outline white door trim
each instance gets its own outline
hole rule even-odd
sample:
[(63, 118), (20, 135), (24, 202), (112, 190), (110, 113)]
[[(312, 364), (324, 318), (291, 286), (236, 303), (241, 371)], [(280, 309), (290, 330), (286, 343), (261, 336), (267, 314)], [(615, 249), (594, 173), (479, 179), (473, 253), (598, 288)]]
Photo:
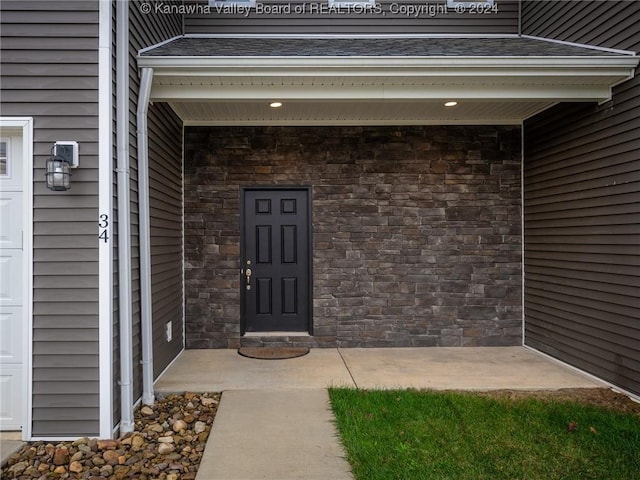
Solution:
[(23, 335), (22, 362), (24, 374), (22, 378), (22, 394), (25, 401), (25, 408), (22, 413), (22, 440), (29, 440), (31, 436), (32, 408), (32, 360), (33, 304), (33, 117), (0, 117), (0, 127), (5, 128), (22, 129), (22, 164), (23, 226), (23, 249), (22, 268), (25, 273), (22, 288), (23, 303), (22, 316)]

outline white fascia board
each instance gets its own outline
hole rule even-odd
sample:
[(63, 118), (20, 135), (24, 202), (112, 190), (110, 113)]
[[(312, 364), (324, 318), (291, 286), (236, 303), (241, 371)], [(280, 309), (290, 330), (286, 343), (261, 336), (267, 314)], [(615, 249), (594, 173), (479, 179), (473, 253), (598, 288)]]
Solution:
[[(542, 98), (564, 100), (602, 101), (610, 98), (612, 86), (632, 78), (640, 57), (624, 56), (590, 56), (583, 57), (317, 57), (139, 57), (139, 67), (154, 67), (154, 84), (151, 96), (153, 100), (230, 98), (243, 99), (263, 99), (278, 94), (284, 98), (315, 99), (338, 98), (396, 98), (408, 98), (408, 89), (396, 85), (400, 83), (419, 85), (413, 94), (428, 98)], [(355, 79), (359, 91), (344, 86), (348, 79)], [(306, 86), (309, 92), (300, 94), (295, 91), (298, 85)], [(331, 93), (323, 94), (320, 87), (331, 86)], [(323, 85), (326, 79), (336, 78), (336, 83)], [(429, 88), (429, 92), (421, 92), (420, 88)]]
[[(610, 98), (612, 86), (633, 77), (640, 58), (629, 55), (562, 57), (535, 56), (519, 57), (408, 57), (398, 56), (370, 57), (362, 56), (340, 57), (331, 56), (325, 57), (258, 56), (246, 57), (138, 57), (138, 66), (154, 68), (154, 83), (151, 96), (154, 101), (213, 99), (260, 100), (277, 97), (284, 99), (406, 99), (410, 98), (511, 99), (552, 99), (560, 101), (602, 101)], [(349, 79), (354, 79), (354, 85), (349, 86)]]
[(223, 101), (227, 100), (266, 101), (276, 98), (281, 100), (352, 101), (407, 100), (436, 100), (448, 98), (455, 98), (459, 100), (484, 100), (488, 101), (537, 100), (590, 101), (608, 98), (610, 91), (608, 85), (537, 85), (479, 84), (472, 82), (461, 82), (457, 84), (433, 84), (401, 86), (387, 85), (308, 85), (292, 84), (246, 86), (230, 85), (154, 85), (152, 96), (154, 101), (172, 101), (177, 100), (190, 101), (213, 100)]
[(474, 70), (481, 68), (494, 71), (532, 70), (563, 70), (593, 68), (597, 70), (619, 69), (634, 70), (640, 61), (640, 57), (632, 56), (604, 56), (565, 56), (559, 57), (537, 56), (516, 57), (446, 56), (427, 56), (423, 57), (391, 56), (378, 57), (370, 56), (308, 56), (302, 57), (280, 56), (234, 56), (216, 57), (198, 56), (162, 57), (144, 56), (138, 57), (138, 67), (153, 67), (157, 74), (186, 74), (190, 72), (200, 72), (206, 75), (228, 71), (240, 70), (244, 73), (255, 70), (256, 74), (264, 74), (263, 69), (271, 69), (280, 73), (290, 70), (311, 71), (334, 70), (347, 71), (352, 70), (379, 71), (395, 70), (404, 74), (408, 70), (422, 71), (437, 68), (454, 71)]

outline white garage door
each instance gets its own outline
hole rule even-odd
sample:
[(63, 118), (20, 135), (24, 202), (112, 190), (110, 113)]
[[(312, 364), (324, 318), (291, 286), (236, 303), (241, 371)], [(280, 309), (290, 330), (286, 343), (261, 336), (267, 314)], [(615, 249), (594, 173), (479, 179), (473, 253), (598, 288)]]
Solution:
[(24, 400), (23, 395), (23, 359), (24, 301), (23, 296), (25, 277), (23, 261), (23, 224), (24, 220), (23, 199), (23, 162), (22, 129), (1, 128), (0, 133), (0, 430), (22, 430)]

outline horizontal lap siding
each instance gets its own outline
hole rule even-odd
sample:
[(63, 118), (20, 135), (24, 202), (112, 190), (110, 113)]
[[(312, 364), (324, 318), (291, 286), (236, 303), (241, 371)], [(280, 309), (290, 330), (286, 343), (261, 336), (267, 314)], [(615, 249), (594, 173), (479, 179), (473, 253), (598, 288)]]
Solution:
[[(134, 400), (142, 395), (140, 283), (139, 214), (138, 201), (138, 158), (136, 133), (137, 129), (137, 101), (140, 85), (139, 72), (136, 60), (138, 50), (181, 34), (182, 30), (182, 21), (180, 15), (157, 13), (144, 14), (140, 6), (146, 2), (132, 1), (129, 9), (130, 21), (129, 31), (130, 45), (129, 77), (130, 85), (130, 106), (129, 110), (131, 189), (132, 300), (133, 330)], [(162, 297), (163, 292), (157, 293), (158, 276), (164, 274), (158, 271), (157, 251), (154, 251), (154, 210), (154, 180), (151, 178), (152, 185), (150, 189), (152, 216), (152, 274), (154, 357), (154, 374), (161, 372), (182, 348), (182, 286), (180, 281), (180, 292), (174, 292), (168, 305), (167, 298)], [(149, 111), (149, 128), (150, 178), (156, 163), (164, 162), (175, 163), (180, 159), (181, 145), (181, 126), (176, 130), (176, 116), (166, 112), (167, 108), (150, 106)], [(174, 323), (174, 340), (171, 346), (157, 341), (164, 336), (165, 318), (172, 313), (179, 318), (170, 318)], [(177, 249), (180, 253), (182, 248), (174, 245), (171, 260), (172, 276), (182, 278), (181, 252), (179, 263), (175, 259)], [(118, 388), (114, 397), (114, 410), (119, 413), (120, 393)], [(158, 149), (158, 142), (163, 142), (169, 145), (170, 154), (166, 154), (162, 148)], [(179, 200), (170, 208), (181, 210), (181, 204)], [(174, 171), (169, 182), (176, 183)], [(166, 5), (175, 5), (181, 2), (165, 2)], [(119, 343), (115, 342), (113, 348), (117, 351)], [(114, 375), (119, 377), (119, 366)], [(177, 227), (181, 233), (181, 223)], [(156, 313), (160, 313), (160, 318), (156, 318)], [(181, 186), (181, 177), (177, 182)]]
[[(34, 437), (98, 435), (99, 431), (98, 284), (98, 246), (96, 233), (98, 180), (98, 1), (67, 2), (57, 1), (3, 1), (1, 6), (2, 66), (2, 83), (1, 112), (3, 116), (30, 116), (34, 118), (34, 221), (33, 332), (33, 414), (32, 433)], [(44, 163), (55, 140), (75, 140), (79, 142), (80, 167), (72, 172), (71, 190), (67, 192), (51, 192), (44, 186)]]
[[(149, 110), (149, 159), (152, 275), (154, 363), (154, 376), (159, 375), (183, 348), (183, 267), (182, 188), (182, 125), (180, 120), (166, 104), (155, 104)], [(165, 329), (168, 322), (171, 322), (172, 334), (172, 342), (166, 342)]]
[(117, 33), (116, 29), (117, 21), (117, 2), (113, 2), (111, 6), (111, 47), (112, 77), (111, 86), (112, 108), (112, 136), (113, 140), (112, 147), (112, 162), (114, 170), (112, 174), (112, 199), (111, 203), (113, 212), (112, 233), (112, 248), (113, 252), (112, 267), (112, 281), (113, 287), (112, 310), (113, 314), (112, 335), (113, 357), (112, 373), (113, 379), (112, 385), (113, 397), (113, 410), (112, 421), (114, 430), (120, 419), (120, 378), (119, 319), (119, 277), (118, 222), (117, 181), (116, 167), (117, 163), (117, 143), (116, 139), (117, 125), (117, 113), (116, 109), (117, 101), (117, 74), (116, 70), (117, 60)]
[[(592, 104), (560, 105), (525, 122), (525, 327), (526, 343), (630, 391), (640, 394), (640, 201), (640, 77), (615, 87), (612, 101), (600, 106)], [(523, 7), (523, 33), (640, 52), (640, 3), (622, 2), (524, 2)]]
[(524, 0), (522, 8), (522, 26), (523, 34), (612, 48), (633, 50), (634, 45), (638, 45), (637, 26), (640, 21), (640, 11), (636, 2), (624, 0), (612, 1), (586, 1), (582, 0), (564, 1), (528, 1)]
[[(396, 1), (382, 0), (377, 3), (381, 10), (376, 13), (319, 13), (318, 6), (328, 6), (328, 1), (310, 1), (294, 0), (290, 2), (274, 1), (258, 2), (267, 7), (287, 5), (291, 5), (291, 13), (267, 13), (257, 14), (254, 9), (249, 16), (217, 13), (214, 7), (209, 12), (201, 10), (208, 2), (200, 0), (185, 3), (194, 11), (185, 15), (185, 33), (194, 34), (517, 34), (519, 6), (517, 1), (498, 0), (497, 5), (497, 13), (480, 14), (467, 12), (462, 14), (452, 10), (445, 12), (424, 10), (419, 16), (399, 9), (410, 7), (419, 8), (445, 6), (447, 1), (441, 0), (428, 2), (412, 0), (402, 0)], [(299, 9), (303, 9), (305, 13), (296, 13)], [(194, 5), (202, 7), (195, 10)]]

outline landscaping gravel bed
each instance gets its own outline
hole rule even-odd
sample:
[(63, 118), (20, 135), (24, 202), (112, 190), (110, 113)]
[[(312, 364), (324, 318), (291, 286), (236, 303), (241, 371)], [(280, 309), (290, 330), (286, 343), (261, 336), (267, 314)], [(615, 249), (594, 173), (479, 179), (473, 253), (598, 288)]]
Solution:
[(33, 480), (59, 479), (108, 480), (194, 480), (196, 475), (220, 400), (220, 394), (208, 393), (186, 393), (181, 395), (173, 394), (158, 399), (153, 406), (143, 406), (135, 411), (135, 430), (119, 439), (102, 440), (83, 438), (70, 442), (30, 442), (10, 457), (8, 463), (2, 470), (1, 479)]

